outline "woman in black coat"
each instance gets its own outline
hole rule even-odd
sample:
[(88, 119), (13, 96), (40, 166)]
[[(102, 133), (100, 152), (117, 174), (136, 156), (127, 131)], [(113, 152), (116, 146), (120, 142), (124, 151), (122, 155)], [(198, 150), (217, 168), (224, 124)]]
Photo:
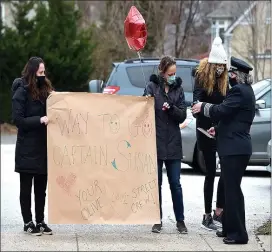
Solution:
[(251, 127), (255, 114), (255, 96), (252, 87), (252, 77), (249, 72), (254, 69), (242, 60), (232, 57), (231, 62), (233, 68), (230, 72), (230, 77), (229, 81), (231, 88), (228, 92), (224, 102), (218, 105), (204, 102), (199, 102), (193, 106), (192, 111), (195, 114), (200, 114), (206, 117), (219, 121), (217, 127), (213, 127), (207, 131), (214, 136), (216, 133), (218, 153), (220, 157), (221, 165), (221, 173), (224, 184), (225, 198), (222, 231), (217, 231), (217, 236), (224, 237), (223, 242), (226, 244), (248, 244), (248, 237), (245, 220), (245, 206), (243, 193), (241, 189), (242, 178), (249, 162), (252, 151), (252, 146), (250, 132)]
[[(184, 215), (183, 196), (180, 181), (181, 170), (182, 148), (181, 134), (179, 125), (186, 119), (186, 108), (184, 94), (182, 86), (182, 80), (176, 76), (176, 62), (172, 57), (164, 56), (159, 65), (159, 75), (152, 75), (148, 84), (144, 92), (144, 96), (154, 96), (155, 102), (156, 139), (157, 149), (159, 196), (161, 220), (162, 218), (161, 198), (162, 175), (163, 162), (165, 165), (166, 169), (171, 191), (174, 210), (177, 223), (176, 225), (179, 233), (187, 233), (187, 229), (184, 222)], [(162, 220), (161, 223), (155, 224), (152, 228), (152, 232), (160, 233), (162, 226)]]
[[(193, 95), (193, 101), (207, 102), (214, 104), (221, 104), (225, 98), (228, 87), (228, 74), (226, 65), (227, 59), (221, 40), (218, 36), (214, 41), (212, 47), (209, 57), (202, 60), (197, 69), (195, 75), (195, 85)], [(211, 215), (214, 186), (214, 182), (216, 174), (216, 141), (206, 136), (198, 130), (196, 130), (197, 142), (197, 146), (200, 151), (202, 151), (206, 168), (204, 187), (204, 197), (205, 213), (203, 216), (202, 227), (209, 230), (217, 230), (218, 226), (221, 226), (222, 220), (221, 220), (224, 202), (224, 187), (221, 179), (219, 179), (217, 193), (216, 209), (213, 216)], [(217, 123), (216, 121), (199, 114), (196, 117), (196, 126), (205, 130), (209, 129)]]
[[(47, 182), (47, 131), (46, 126), (48, 123), (48, 119), (46, 115), (46, 100), (52, 89), (51, 82), (45, 77), (45, 66), (43, 60), (37, 57), (32, 57), (26, 64), (22, 73), (22, 77), (14, 80), (12, 87), (12, 114), (13, 120), (18, 129), (15, 154), (15, 172), (20, 173), (20, 202), (24, 225), (24, 231), (29, 234), (37, 236), (43, 234), (52, 234), (52, 230), (44, 223), (44, 212), (46, 192)], [(31, 195), (33, 180), (34, 178), (35, 209), (36, 225), (32, 222), (31, 203)]]

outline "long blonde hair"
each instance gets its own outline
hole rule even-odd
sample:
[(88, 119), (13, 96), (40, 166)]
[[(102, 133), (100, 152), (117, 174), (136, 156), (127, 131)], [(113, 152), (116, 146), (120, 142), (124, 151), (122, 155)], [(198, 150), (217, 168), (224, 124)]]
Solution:
[(214, 64), (208, 63), (208, 58), (204, 58), (206, 59), (201, 60), (199, 65), (196, 71), (196, 78), (198, 78), (199, 84), (203, 86), (203, 88), (207, 91), (208, 95), (211, 95), (213, 91), (214, 87), (216, 83), (216, 79), (217, 79), (218, 89), (220, 93), (224, 96), (226, 96), (227, 89), (228, 83), (228, 71), (226, 66), (225, 69), (221, 76), (216, 78), (216, 64)]

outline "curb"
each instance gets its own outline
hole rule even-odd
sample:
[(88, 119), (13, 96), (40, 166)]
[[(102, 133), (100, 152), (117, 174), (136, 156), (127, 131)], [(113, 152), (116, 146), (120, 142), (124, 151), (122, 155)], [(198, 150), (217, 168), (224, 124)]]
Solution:
[(260, 251), (266, 252), (265, 248), (263, 247), (263, 243), (255, 232), (254, 233), (255, 239), (258, 244), (258, 246), (260, 249)]

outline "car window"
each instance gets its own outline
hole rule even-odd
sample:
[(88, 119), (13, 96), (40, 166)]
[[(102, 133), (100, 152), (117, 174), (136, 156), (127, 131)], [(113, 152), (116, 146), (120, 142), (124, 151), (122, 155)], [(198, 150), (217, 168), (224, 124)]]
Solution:
[(127, 67), (126, 70), (128, 77), (132, 85), (141, 88), (145, 88), (146, 85), (145, 80), (148, 82), (151, 75), (153, 74), (157, 74), (157, 65), (143, 65), (143, 70), (145, 77), (145, 79), (143, 75), (141, 65), (136, 65), (138, 66)]
[(107, 82), (106, 81), (107, 85), (108, 86), (117, 86), (117, 68), (119, 67), (115, 66), (117, 67), (114, 67), (111, 73)]
[(185, 100), (191, 103), (193, 102), (193, 93), (191, 92), (184, 92)]
[(271, 85), (271, 80), (269, 79), (264, 79), (266, 80), (262, 80), (252, 85), (252, 86), (255, 96), (263, 90), (268, 86)]
[[(189, 92), (193, 92), (192, 78), (191, 71), (192, 71), (191, 67), (185, 66), (177, 66), (177, 71), (176, 75), (182, 79), (182, 84), (184, 91), (184, 92)], [(185, 93), (185, 97), (186, 95), (186, 93)]]
[(260, 100), (264, 100), (266, 103), (266, 108), (271, 108), (271, 90), (269, 90), (269, 91), (265, 93), (261, 98), (260, 96)]

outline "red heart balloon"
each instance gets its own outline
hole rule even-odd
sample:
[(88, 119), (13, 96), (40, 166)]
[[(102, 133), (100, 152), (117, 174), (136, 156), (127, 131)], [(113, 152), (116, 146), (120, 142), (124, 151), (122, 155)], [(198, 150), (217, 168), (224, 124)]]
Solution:
[(132, 6), (124, 22), (124, 31), (126, 40), (130, 49), (137, 51), (137, 52), (144, 48), (146, 44), (147, 38), (147, 29), (144, 18), (135, 6)]

